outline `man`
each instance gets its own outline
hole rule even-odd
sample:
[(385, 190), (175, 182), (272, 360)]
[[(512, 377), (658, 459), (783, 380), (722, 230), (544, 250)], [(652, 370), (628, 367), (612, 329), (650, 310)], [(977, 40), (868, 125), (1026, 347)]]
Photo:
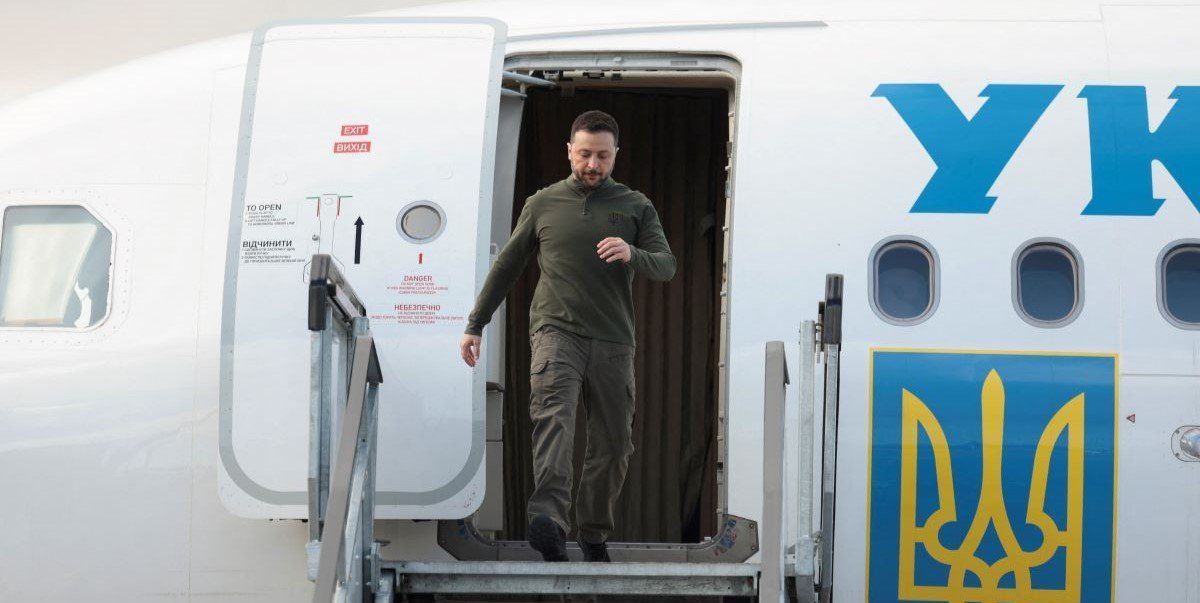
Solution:
[(566, 148), (572, 175), (528, 197), (513, 232), (484, 283), (459, 346), (464, 361), (473, 368), (479, 357), (482, 330), (523, 270), (528, 258), (536, 253), (541, 274), (530, 308), (532, 449), (535, 489), (527, 505), (529, 543), (548, 561), (567, 561), (565, 538), (571, 527), (567, 518), (572, 483), (575, 413), (582, 395), (587, 405), (587, 445), (575, 509), (578, 541), (587, 561), (609, 561), (606, 542), (613, 528), (613, 508), (622, 487), (633, 450), (632, 425), (634, 406), (634, 319), (631, 285), (635, 272), (660, 282), (672, 278), (676, 266), (654, 207), (644, 195), (612, 180), (619, 134), (616, 120), (602, 111), (586, 111), (574, 120)]

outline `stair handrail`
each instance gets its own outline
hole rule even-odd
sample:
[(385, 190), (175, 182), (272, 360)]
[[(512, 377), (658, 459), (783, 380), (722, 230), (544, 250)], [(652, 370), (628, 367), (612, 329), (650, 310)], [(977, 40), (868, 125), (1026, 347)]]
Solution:
[(812, 527), (814, 490), (813, 486), (816, 388), (816, 366), (818, 359), (817, 326), (813, 320), (806, 320), (801, 323), (799, 342), (799, 355), (798, 404), (796, 456), (797, 467), (792, 492), (796, 499), (793, 553), (794, 588), (797, 603), (816, 603), (816, 565), (815, 561), (817, 536)]
[(784, 342), (779, 341), (766, 342), (764, 363), (763, 510), (761, 529), (761, 567), (758, 600), (762, 603), (783, 603), (787, 601), (785, 586), (785, 542), (788, 521), (786, 514), (788, 498), (785, 483), (787, 471), (786, 452), (786, 391), (789, 379)]
[[(357, 602), (387, 587), (381, 583), (378, 546), (373, 537), (375, 477), (375, 456), (378, 417), (377, 396), (382, 374), (364, 305), (329, 255), (316, 254), (310, 266), (308, 329), (313, 332), (312, 414), (309, 495), (310, 532), (315, 538), (309, 549), (315, 549), (315, 586), (312, 602), (350, 601)], [(344, 404), (333, 405), (330, 391), (334, 329), (342, 333), (344, 364), (348, 369)], [(340, 411), (340, 428), (336, 443), (331, 443), (331, 426)]]

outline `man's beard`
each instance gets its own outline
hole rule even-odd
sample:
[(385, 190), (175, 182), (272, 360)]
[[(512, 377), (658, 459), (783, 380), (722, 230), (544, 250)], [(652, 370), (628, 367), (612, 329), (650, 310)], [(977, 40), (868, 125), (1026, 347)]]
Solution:
[[(585, 170), (574, 173), (576, 180), (586, 189), (594, 189), (600, 186), (608, 177), (601, 172), (592, 170)], [(594, 184), (590, 184), (586, 177), (589, 175), (594, 175), (601, 176)]]

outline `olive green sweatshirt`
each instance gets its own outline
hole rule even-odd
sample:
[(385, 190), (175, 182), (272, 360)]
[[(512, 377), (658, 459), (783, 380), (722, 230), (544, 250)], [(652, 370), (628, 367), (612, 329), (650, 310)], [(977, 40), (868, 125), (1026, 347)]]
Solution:
[[(489, 273), (467, 322), (466, 333), (479, 335), (525, 267), (529, 257), (536, 253), (541, 275), (530, 307), (530, 332), (548, 324), (584, 336), (600, 340), (633, 345), (635, 340), (632, 283), (635, 272), (654, 280), (668, 281), (677, 268), (655, 209), (646, 196), (608, 178), (591, 190), (571, 176), (536, 192), (527, 199), (512, 234)], [(615, 236), (621, 238), (631, 245), (631, 260), (627, 263), (617, 260), (609, 264), (598, 256), (597, 245), (602, 239)]]

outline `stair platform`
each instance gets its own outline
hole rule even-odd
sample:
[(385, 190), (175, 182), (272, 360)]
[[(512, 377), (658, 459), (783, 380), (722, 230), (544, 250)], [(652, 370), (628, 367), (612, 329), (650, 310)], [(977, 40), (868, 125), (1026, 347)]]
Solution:
[(758, 594), (759, 564), (744, 563), (616, 562), (611, 563), (490, 561), (476, 562), (413, 562), (393, 561), (384, 563), (384, 568), (395, 571), (397, 593), (479, 594), (554, 594), (728, 596), (753, 596)]

